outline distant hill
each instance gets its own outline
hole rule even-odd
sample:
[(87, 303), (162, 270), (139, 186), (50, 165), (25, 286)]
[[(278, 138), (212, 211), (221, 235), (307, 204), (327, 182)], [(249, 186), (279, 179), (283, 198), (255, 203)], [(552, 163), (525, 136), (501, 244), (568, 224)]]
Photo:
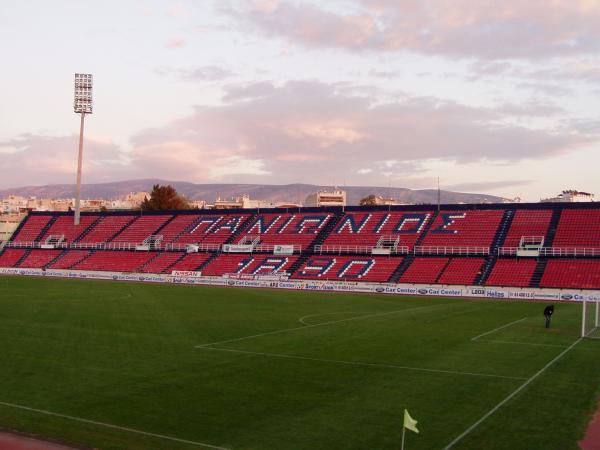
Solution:
[[(82, 198), (88, 199), (97, 198), (113, 198), (128, 194), (129, 192), (150, 191), (154, 184), (169, 184), (175, 187), (180, 193), (193, 200), (205, 200), (212, 203), (217, 197), (226, 198), (247, 194), (253, 199), (257, 199), (273, 201), (288, 201), (296, 203), (302, 203), (308, 195), (322, 189), (330, 189), (332, 186), (322, 186), (306, 184), (273, 185), (253, 184), (200, 184), (154, 179), (143, 179), (94, 184), (86, 184), (82, 186)], [(436, 189), (414, 190), (404, 188), (359, 186), (344, 186), (349, 205), (357, 205), (360, 199), (372, 194), (393, 198), (398, 201), (419, 204), (437, 204), (437, 193)], [(0, 190), (0, 198), (8, 195), (33, 196), (43, 198), (74, 198), (74, 185), (62, 184), (42, 186), (30, 186)], [(494, 203), (504, 201), (502, 197), (473, 193), (463, 193), (447, 191), (441, 191), (441, 203)]]

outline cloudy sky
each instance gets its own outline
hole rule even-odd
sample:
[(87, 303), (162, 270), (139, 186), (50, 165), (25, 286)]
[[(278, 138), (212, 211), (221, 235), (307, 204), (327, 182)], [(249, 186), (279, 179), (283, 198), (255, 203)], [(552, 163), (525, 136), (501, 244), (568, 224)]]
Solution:
[(311, 183), (433, 188), (439, 175), (443, 188), (521, 197), (532, 202), (568, 187), (600, 193), (600, 3), (596, 0), (314, 0), (64, 1), (2, 1), (0, 12), (0, 188), (34, 184), (68, 183), (74, 180), (78, 119), (72, 110), (72, 85), (74, 72), (94, 73), (95, 114), (87, 119), (84, 183), (151, 177), (196, 182)]

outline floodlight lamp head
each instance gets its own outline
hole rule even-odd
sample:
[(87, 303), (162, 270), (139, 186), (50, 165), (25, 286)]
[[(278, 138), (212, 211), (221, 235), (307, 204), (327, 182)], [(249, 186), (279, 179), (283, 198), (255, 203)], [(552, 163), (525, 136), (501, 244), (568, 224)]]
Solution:
[(92, 74), (83, 74), (75, 73), (74, 92), (74, 113), (92, 114), (93, 110), (92, 91), (92, 83), (93, 79)]

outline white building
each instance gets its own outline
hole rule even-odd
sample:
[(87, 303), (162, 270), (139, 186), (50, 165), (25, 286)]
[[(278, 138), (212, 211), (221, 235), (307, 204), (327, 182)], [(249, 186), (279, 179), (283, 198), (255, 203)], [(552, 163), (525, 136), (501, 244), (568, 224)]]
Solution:
[(542, 203), (565, 203), (588, 202), (594, 202), (594, 194), (590, 193), (582, 192), (574, 190), (564, 190), (558, 196), (541, 200)]
[[(244, 209), (277, 208), (285, 208), (298, 207), (301, 205), (289, 202), (275, 202), (264, 200), (251, 199), (248, 195), (245, 194), (240, 197), (233, 197), (229, 200), (218, 197), (212, 206), (212, 209), (235, 209), (239, 208)], [(211, 205), (204, 204), (207, 209), (211, 209)]]
[(308, 195), (304, 203), (304, 206), (309, 207), (318, 207), (339, 206), (343, 207), (346, 206), (346, 192), (340, 189), (336, 188), (331, 191), (326, 191), (324, 190)]
[(13, 233), (17, 228), (22, 220), (26, 217), (26, 213), (21, 213), (19, 214), (0, 214), (0, 247), (11, 237)]

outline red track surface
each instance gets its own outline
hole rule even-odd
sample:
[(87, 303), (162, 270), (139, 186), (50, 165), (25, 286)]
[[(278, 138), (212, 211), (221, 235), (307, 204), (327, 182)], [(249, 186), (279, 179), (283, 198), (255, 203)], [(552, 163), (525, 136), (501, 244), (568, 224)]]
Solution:
[(44, 441), (42, 441), (20, 435), (3, 432), (0, 432), (0, 449), (5, 450), (72, 450), (75, 448)]
[(596, 413), (589, 425), (583, 440), (579, 442), (579, 445), (582, 450), (600, 450), (600, 403), (599, 408)]

